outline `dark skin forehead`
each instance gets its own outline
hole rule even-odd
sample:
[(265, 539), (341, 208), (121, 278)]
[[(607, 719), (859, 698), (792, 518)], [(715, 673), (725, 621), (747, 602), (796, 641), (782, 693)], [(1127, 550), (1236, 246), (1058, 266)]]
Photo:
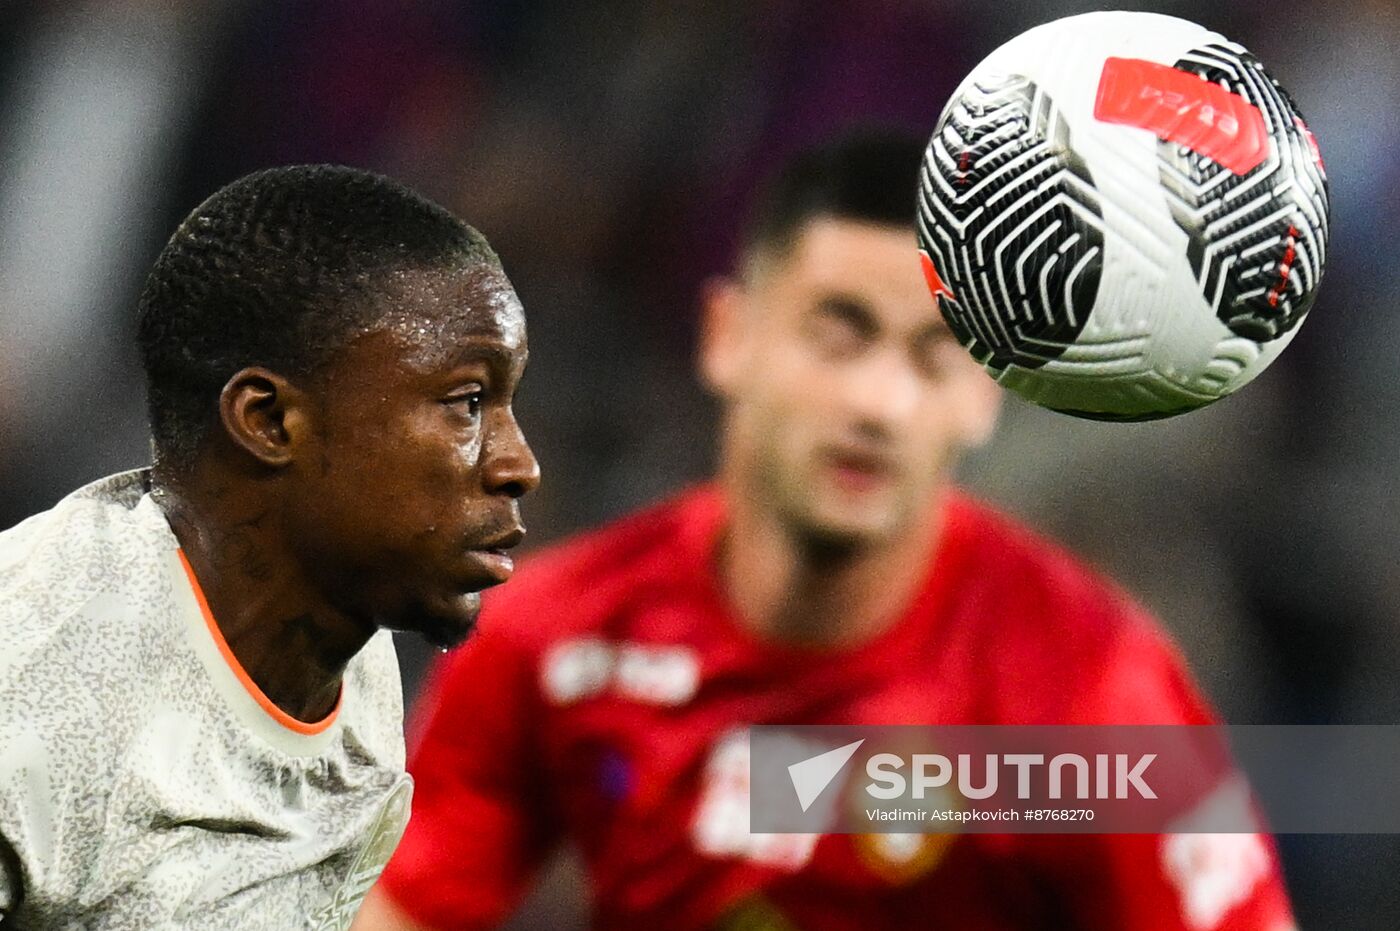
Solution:
[(414, 269), (393, 273), (388, 285), (371, 300), (382, 303), (372, 321), (354, 333), (316, 378), (322, 412), (336, 409), (353, 418), (356, 414), (344, 406), (386, 403), (392, 398), (427, 397), (445, 392), (460, 382), (487, 380), (510, 396), (523, 373), (528, 356), (524, 312), (512, 286), (499, 267), (478, 266), (462, 269)]
[(375, 325), (363, 335), (378, 331), (389, 334), (402, 349), (404, 365), (422, 371), (440, 370), (472, 362), (488, 362), (512, 369), (523, 366), (528, 350), (524, 312), (517, 295), (502, 269), (497, 265), (478, 264), (470, 267), (438, 270), (410, 269), (393, 272), (379, 300), (385, 306)]

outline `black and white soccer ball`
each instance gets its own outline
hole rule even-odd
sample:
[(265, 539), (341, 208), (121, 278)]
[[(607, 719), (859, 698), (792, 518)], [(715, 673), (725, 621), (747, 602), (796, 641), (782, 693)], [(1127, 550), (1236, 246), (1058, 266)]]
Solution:
[(944, 109), (925, 153), (918, 196), (918, 238), (927, 277), (945, 318), (963, 344), (1000, 383), (1038, 404), (1074, 415), (1113, 420), (1150, 420), (1189, 411), (1228, 395), (1258, 375), (1292, 339), (1316, 297), (1326, 255), (1329, 207), (1326, 175), (1317, 144), (1288, 94), (1246, 49), (1192, 22), (1146, 12), (1099, 12), (1062, 19), (1032, 29), (995, 50), (962, 82)]

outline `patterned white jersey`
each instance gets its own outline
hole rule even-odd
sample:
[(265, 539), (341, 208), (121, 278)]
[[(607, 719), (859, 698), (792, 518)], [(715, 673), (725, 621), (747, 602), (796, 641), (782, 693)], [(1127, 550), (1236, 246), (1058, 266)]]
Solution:
[(87, 486), (0, 536), (0, 931), (167, 929), (345, 929), (397, 843), (408, 816), (411, 782), (404, 772), (401, 687), (391, 637), (381, 630), (349, 665), (336, 711), (319, 725), (296, 723), (259, 692), (223, 641), (163, 514), (149, 494), (147, 472), (128, 472)]

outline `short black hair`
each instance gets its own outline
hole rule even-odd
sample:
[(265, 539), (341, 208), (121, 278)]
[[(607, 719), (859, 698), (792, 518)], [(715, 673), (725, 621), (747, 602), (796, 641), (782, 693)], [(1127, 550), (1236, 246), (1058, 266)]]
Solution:
[(926, 141), (901, 130), (868, 128), (851, 131), (826, 143), (804, 149), (787, 161), (760, 191), (749, 218), (741, 244), (741, 255), (746, 256), (758, 250), (787, 251), (806, 222), (822, 217), (861, 221), (882, 225), (914, 228), (918, 177)]
[(330, 165), (278, 167), (245, 176), (214, 193), (182, 222), (154, 263), (138, 305), (138, 340), (147, 382), (148, 405), (157, 463), (187, 468), (217, 412), (217, 398), (227, 380), (242, 368), (258, 364), (290, 376), (313, 374), (353, 336), (387, 310), (372, 298), (384, 291), (392, 273), (409, 269), (442, 269), (500, 262), (482, 235), (444, 209), (395, 181), (366, 171)]

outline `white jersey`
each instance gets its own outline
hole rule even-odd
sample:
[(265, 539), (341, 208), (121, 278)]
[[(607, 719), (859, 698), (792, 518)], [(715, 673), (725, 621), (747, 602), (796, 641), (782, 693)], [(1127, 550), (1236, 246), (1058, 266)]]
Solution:
[(391, 637), (381, 630), (349, 664), (336, 713), (318, 725), (299, 724), (266, 699), (238, 665), (209, 614), (163, 514), (148, 493), (146, 472), (130, 472), (99, 481), (0, 535), (0, 931), (167, 929), (344, 929), (397, 843), (408, 817), (411, 782), (404, 772), (402, 692)]

